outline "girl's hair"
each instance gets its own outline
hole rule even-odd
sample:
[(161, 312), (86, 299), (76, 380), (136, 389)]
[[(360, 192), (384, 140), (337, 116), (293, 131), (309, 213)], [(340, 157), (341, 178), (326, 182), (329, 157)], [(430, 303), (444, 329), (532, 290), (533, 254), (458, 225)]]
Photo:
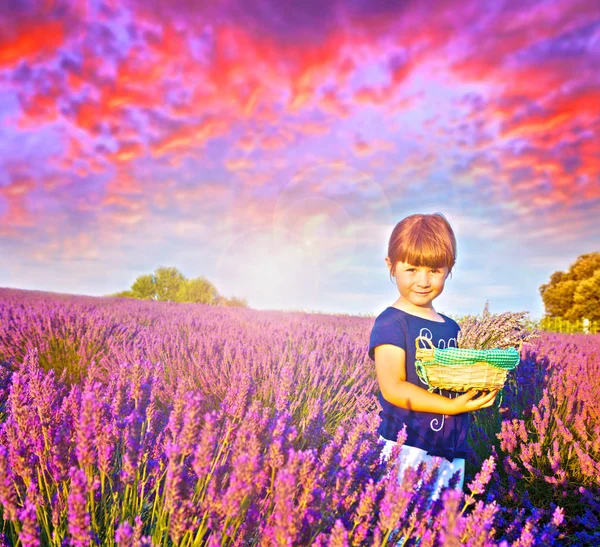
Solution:
[(396, 262), (401, 261), (416, 266), (423, 266), (439, 268), (444, 266), (448, 267), (450, 273), (455, 263), (457, 253), (455, 235), (449, 223), (441, 212), (432, 214), (417, 214), (411, 215), (398, 222), (391, 234), (388, 246), (388, 256), (392, 265), (390, 273), (390, 279), (395, 273)]

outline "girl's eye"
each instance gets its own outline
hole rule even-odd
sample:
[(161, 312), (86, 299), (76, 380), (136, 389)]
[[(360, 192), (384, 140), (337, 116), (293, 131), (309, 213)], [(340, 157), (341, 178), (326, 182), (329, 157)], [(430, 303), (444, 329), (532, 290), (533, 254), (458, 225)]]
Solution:
[[(440, 274), (441, 272), (441, 270), (437, 269), (431, 269), (430, 272), (436, 274)], [(416, 268), (406, 268), (406, 271), (411, 272), (417, 271), (416, 270)]]

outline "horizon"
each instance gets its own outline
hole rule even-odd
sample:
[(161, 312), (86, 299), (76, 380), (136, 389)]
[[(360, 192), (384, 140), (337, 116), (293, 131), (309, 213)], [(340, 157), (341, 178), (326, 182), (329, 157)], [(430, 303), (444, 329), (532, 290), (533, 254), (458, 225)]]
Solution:
[[(27, 289), (12, 287), (0, 286), (0, 291), (7, 290), (22, 292), (30, 292), (41, 293), (45, 295), (65, 297), (104, 299), (115, 299), (113, 298), (127, 299), (138, 302), (150, 301), (153, 302), (163, 302), (169, 304), (195, 304), (205, 306), (218, 307), (236, 309), (247, 309), (252, 311), (271, 312), (294, 313), (349, 316), (350, 317), (376, 318), (379, 312), (354, 313), (346, 312), (330, 312), (321, 310), (305, 309), (256, 308), (249, 306), (238, 306), (219, 305), (196, 302), (179, 302), (167, 300), (149, 299), (144, 299), (132, 297), (120, 296), (114, 294), (98, 295), (94, 295), (79, 293), (75, 293), (57, 292), (40, 289)], [(442, 310), (437, 309), (437, 312), (448, 316), (456, 320), (464, 317), (469, 314), (460, 315)], [(529, 314), (528, 320), (538, 321), (542, 319), (531, 316), (530, 312), (526, 312)], [(474, 313), (477, 315), (482, 311)], [(503, 310), (506, 311), (514, 311), (512, 310)]]
[(195, 6), (182, 0), (148, 6), (140, 0), (73, 2), (61, 0), (0, 7), (0, 176), (0, 286), (98, 297), (128, 289), (137, 277), (168, 263), (189, 277), (205, 276), (223, 296), (247, 298), (249, 307), (260, 310), (315, 310), (319, 313), (376, 315), (398, 298), (384, 262), (389, 237), (395, 224), (408, 214), (442, 212), (455, 230), (458, 246), (457, 264), (434, 308), (455, 317), (480, 313), (487, 299), (492, 313), (526, 311), (536, 320), (545, 316), (539, 289), (555, 271), (567, 271), (579, 255), (600, 250), (600, 182), (600, 92), (600, 4), (582, 5), (574, 0), (491, 4), (450, 0), (434, 5), (359, 0), (289, 6), (273, 0)]

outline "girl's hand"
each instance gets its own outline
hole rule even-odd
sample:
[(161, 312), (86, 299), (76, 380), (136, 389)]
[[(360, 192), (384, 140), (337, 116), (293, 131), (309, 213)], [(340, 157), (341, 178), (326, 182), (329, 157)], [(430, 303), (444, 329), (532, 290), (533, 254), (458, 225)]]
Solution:
[(492, 406), (494, 404), (496, 396), (499, 390), (494, 390), (482, 395), (476, 399), (473, 398), (481, 392), (475, 390), (471, 390), (453, 399), (449, 399), (448, 411), (447, 414), (454, 415), (466, 412), (473, 411)]

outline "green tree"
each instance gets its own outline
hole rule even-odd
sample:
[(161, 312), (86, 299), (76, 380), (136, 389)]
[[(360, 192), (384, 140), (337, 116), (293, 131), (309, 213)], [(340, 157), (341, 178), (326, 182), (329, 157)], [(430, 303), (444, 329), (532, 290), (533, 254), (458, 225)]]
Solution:
[(234, 296), (229, 299), (228, 300), (226, 305), (236, 307), (243, 307), (247, 308), (248, 306), (247, 302), (245, 298), (239, 298)]
[(565, 317), (569, 311), (573, 306), (575, 292), (578, 284), (575, 280), (569, 279), (565, 279), (554, 285), (542, 286), (544, 289), (541, 293), (546, 310), (547, 315), (555, 317)]
[(135, 298), (135, 297), (131, 290), (125, 290), (113, 294), (107, 295), (110, 297), (129, 298)]
[(594, 276), (595, 272), (600, 269), (600, 252), (593, 253), (590, 253), (579, 256), (574, 264), (570, 267), (568, 276), (577, 281), (581, 281), (586, 280)]
[(212, 304), (218, 295), (216, 287), (204, 277), (193, 278), (182, 283), (178, 291), (176, 300), (179, 302), (190, 302), (206, 304)]
[(219, 295), (218, 290), (209, 280), (202, 276), (188, 280), (177, 268), (162, 266), (157, 268), (153, 274), (146, 274), (138, 276), (129, 290), (122, 291), (109, 296), (134, 298), (148, 300), (201, 303), (218, 306), (248, 307), (247, 299), (235, 296), (230, 298)]
[(157, 296), (157, 285), (153, 274), (146, 274), (138, 277), (133, 284), (131, 288), (132, 295), (136, 298), (146, 300), (150, 299), (154, 300)]
[(571, 320), (577, 320), (583, 318), (587, 318), (594, 321), (600, 320), (600, 269), (599, 267), (590, 278), (582, 280), (578, 285), (574, 297), (574, 304), (565, 317)]
[[(599, 312), (597, 303), (600, 296), (600, 288), (597, 279), (597, 275), (600, 270), (600, 252), (581, 254), (570, 267), (568, 272), (554, 272), (551, 276), (549, 282), (540, 286), (540, 292), (546, 311), (546, 316), (559, 317), (574, 320), (585, 318), (592, 320)], [(593, 307), (596, 301), (596, 308)]]
[(154, 277), (156, 285), (156, 294), (157, 300), (164, 301), (176, 301), (178, 293), (182, 285), (186, 281), (186, 277), (176, 268), (172, 267), (160, 267), (155, 270)]

